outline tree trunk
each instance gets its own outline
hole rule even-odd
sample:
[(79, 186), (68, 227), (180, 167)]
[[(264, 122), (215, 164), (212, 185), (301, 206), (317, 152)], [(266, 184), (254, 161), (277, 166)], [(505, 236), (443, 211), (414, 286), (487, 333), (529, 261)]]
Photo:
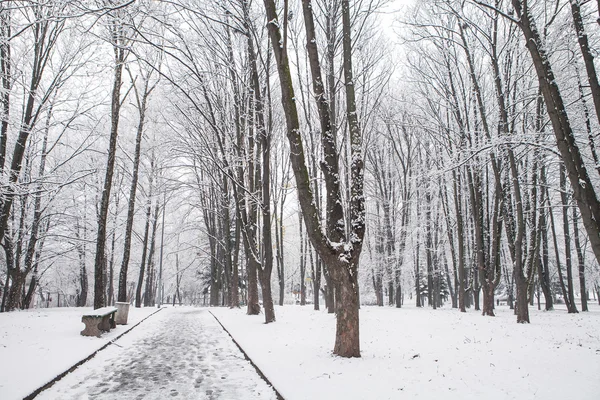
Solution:
[(135, 212), (135, 205), (138, 182), (140, 156), (141, 152), (141, 144), (143, 136), (147, 103), (148, 98), (152, 89), (148, 89), (148, 80), (144, 80), (144, 88), (142, 93), (141, 100), (136, 86), (134, 90), (138, 104), (139, 118), (136, 136), (135, 149), (134, 153), (132, 178), (129, 196), (127, 217), (125, 233), (123, 256), (119, 277), (117, 302), (126, 302), (127, 298), (127, 279), (133, 229), (133, 223)]
[[(106, 241), (106, 228), (112, 185), (117, 144), (118, 129), (121, 104), (121, 98), (120, 94), (122, 83), (122, 72), (126, 55), (126, 51), (124, 47), (119, 47), (117, 41), (113, 45), (115, 66), (111, 100), (111, 123), (107, 165), (106, 170), (98, 220), (98, 225), (94, 271), (94, 309), (105, 307), (104, 290), (106, 259), (105, 253)], [(115, 38), (119, 38), (119, 27), (111, 26), (114, 31)]]
[[(285, 290), (284, 267), (282, 253), (283, 247), (283, 243), (281, 243), (282, 237), (279, 231), (283, 229), (283, 222), (280, 218), (277, 222), (278, 224), (276, 236), (277, 260), (277, 275), (279, 287), (279, 305), (282, 306), (284, 305)], [(302, 218), (299, 211), (299, 218), (300, 256), (300, 268), (302, 272), (304, 265), (303, 243), (302, 226)], [(275, 209), (275, 213), (277, 214), (277, 209)]]
[(353, 263), (350, 270), (354, 272), (340, 278), (337, 285), (339, 288), (339, 297), (336, 319), (336, 337), (334, 349), (334, 354), (346, 357), (360, 357), (359, 322), (359, 297), (358, 274), (357, 275), (358, 266)]
[(548, 203), (546, 197), (547, 190), (544, 188), (546, 185), (546, 167), (542, 165), (540, 177), (540, 184), (542, 187), (540, 197), (540, 204), (541, 208), (538, 227), (542, 243), (542, 254), (541, 259), (538, 263), (538, 277), (545, 300), (545, 310), (548, 311), (553, 310), (553, 298), (550, 283), (549, 260), (548, 232), (547, 213), (544, 209)]
[(270, 170), (270, 151), (271, 145), (270, 132), (267, 132), (263, 119), (262, 108), (262, 102), (259, 96), (260, 88), (258, 85), (258, 76), (256, 73), (255, 80), (255, 93), (259, 126), (259, 133), (262, 143), (262, 208), (262, 230), (263, 254), (262, 261), (259, 272), (261, 280), (261, 285), (263, 297), (263, 305), (265, 316), (265, 323), (275, 322), (275, 316), (271, 286), (271, 277), (273, 264), (272, 227), (271, 215)]
[[(562, 291), (563, 299), (567, 307), (567, 310), (571, 310), (572, 308), (564, 281), (561, 264), (558, 243), (554, 218), (551, 205), (549, 205), (550, 224), (552, 233), (553, 241), (553, 246), (555, 251), (555, 255), (560, 286)], [(548, 193), (546, 198), (550, 199), (549, 198)], [(547, 187), (545, 191), (548, 191)]]
[(154, 207), (154, 211), (152, 221), (151, 236), (150, 243), (150, 247), (148, 253), (147, 269), (146, 273), (147, 277), (146, 282), (144, 300), (144, 306), (147, 307), (152, 306), (154, 303), (153, 289), (154, 285), (155, 273), (154, 262), (154, 258), (156, 243), (156, 239), (157, 225), (159, 210), (159, 204), (157, 203)]
[(587, 292), (585, 278), (585, 269), (584, 256), (579, 236), (578, 215), (577, 210), (574, 206), (573, 211), (573, 223), (574, 239), (575, 249), (577, 254), (578, 264), (578, 269), (580, 288), (580, 292), (582, 311), (584, 312), (588, 311), (587, 296)]
[(568, 311), (570, 313), (577, 313), (578, 311), (575, 304), (572, 268), (572, 262), (571, 243), (569, 225), (569, 219), (568, 215), (569, 205), (566, 182), (565, 169), (561, 164), (560, 169), (560, 185), (561, 189), (560, 194), (562, 205), (563, 225), (563, 229), (565, 245), (565, 261), (567, 277), (567, 281)]
[(233, 250), (232, 271), (231, 291), (230, 291), (232, 299), (231, 300), (231, 307), (236, 308), (240, 308), (239, 277), (239, 252), (241, 231), (239, 215), (236, 211), (236, 226), (234, 246)]
[(3, 9), (0, 13), (0, 78), (3, 90), (0, 96), (2, 107), (2, 114), (0, 132), (0, 172), (4, 172), (8, 134), (10, 107), (10, 95), (12, 83), (11, 64), (11, 42), (9, 39), (12, 35), (11, 30), (10, 9)]
[(305, 241), (305, 248), (310, 256), (311, 267), (313, 284), (313, 294), (314, 310), (319, 312), (320, 308), (320, 301), (321, 279), (321, 263), (319, 258), (317, 256), (313, 263), (312, 250), (309, 245), (308, 241)]
[[(76, 239), (80, 240), (84, 243), (79, 243), (77, 246), (77, 250), (78, 254), (80, 270), (79, 271), (79, 285), (80, 291), (77, 304), (78, 307), (85, 307), (87, 302), (88, 288), (88, 279), (86, 265), (86, 248), (85, 244), (87, 239), (86, 230), (87, 232), (86, 225), (85, 215), (84, 213), (83, 228), (83, 234), (80, 233), (80, 227), (79, 220), (76, 221)], [(86, 206), (87, 201), (84, 201), (84, 209)]]
[(146, 210), (146, 220), (145, 224), (144, 233), (143, 243), (140, 267), (138, 278), (138, 281), (136, 289), (135, 307), (140, 309), (142, 302), (142, 287), (144, 279), (144, 275), (146, 264), (147, 253), (149, 233), (151, 214), (152, 205), (151, 201), (152, 185), (152, 180), (150, 180), (150, 195), (148, 196)]
[(520, 323), (529, 323), (528, 300), (528, 283), (523, 274), (517, 272), (515, 276), (517, 292), (516, 304), (517, 322)]

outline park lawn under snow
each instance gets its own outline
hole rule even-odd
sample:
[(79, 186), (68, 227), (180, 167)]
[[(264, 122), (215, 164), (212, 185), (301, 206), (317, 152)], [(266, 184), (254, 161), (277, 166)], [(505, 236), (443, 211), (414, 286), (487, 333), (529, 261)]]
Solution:
[(81, 336), (84, 325), (81, 321), (81, 316), (93, 308), (59, 308), (37, 309), (4, 313), (0, 313), (0, 374), (0, 399), (19, 399), (28, 395), (97, 350), (116, 337), (131, 329), (134, 325), (157, 310), (156, 308), (130, 308), (127, 326), (119, 325), (99, 338)]
[(600, 308), (594, 304), (591, 312), (569, 315), (563, 309), (550, 312), (530, 310), (531, 324), (517, 324), (513, 312), (506, 307), (499, 307), (495, 318), (481, 316), (479, 312), (460, 313), (449, 308), (434, 310), (409, 306), (399, 309), (384, 307), (362, 307), (360, 314), (362, 359), (344, 359), (332, 355), (335, 331), (335, 317), (322, 311), (316, 312), (309, 305), (276, 307), (277, 322), (265, 325), (263, 316), (246, 316), (244, 310), (212, 309), (213, 312), (286, 400), (303, 399), (477, 399), (496, 400), (559, 399), (600, 400)]

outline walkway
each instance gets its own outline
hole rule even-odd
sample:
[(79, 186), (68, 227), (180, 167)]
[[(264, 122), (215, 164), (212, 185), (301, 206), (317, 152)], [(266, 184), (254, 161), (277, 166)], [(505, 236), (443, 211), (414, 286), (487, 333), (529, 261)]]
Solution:
[(210, 313), (206, 309), (184, 308), (167, 308), (146, 321), (50, 388), (39, 395), (37, 399), (120, 399), (226, 399), (276, 399), (275, 393), (259, 375)]

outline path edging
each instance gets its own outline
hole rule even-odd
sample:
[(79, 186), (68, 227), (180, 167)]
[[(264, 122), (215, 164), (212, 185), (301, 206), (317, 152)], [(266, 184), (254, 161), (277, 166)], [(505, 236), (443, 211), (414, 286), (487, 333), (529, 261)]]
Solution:
[(65, 371), (58, 375), (50, 381), (35, 390), (30, 394), (23, 398), (23, 400), (32, 400), (43, 391), (53, 386), (57, 382), (59, 381), (68, 374), (72, 372), (80, 366), (95, 357), (97, 353), (103, 350), (126, 334), (130, 332), (139, 325), (147, 319), (165, 308), (160, 308), (155, 311), (141, 320), (130, 328), (109, 341), (104, 345), (96, 350), (85, 358), (76, 363)]
[(285, 400), (284, 398), (269, 379), (266, 376), (262, 371), (253, 361), (239, 343), (235, 339), (233, 336), (215, 315), (209, 310), (208, 311), (215, 319), (223, 329), (229, 336), (233, 342), (238, 348), (242, 353), (247, 361), (254, 367), (256, 371), (263, 380), (272, 388), (275, 393), (278, 400)]

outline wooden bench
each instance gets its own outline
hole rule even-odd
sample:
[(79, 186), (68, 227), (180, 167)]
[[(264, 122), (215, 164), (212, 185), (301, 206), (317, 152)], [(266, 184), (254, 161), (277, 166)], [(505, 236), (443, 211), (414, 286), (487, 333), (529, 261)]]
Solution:
[(113, 307), (104, 307), (88, 312), (82, 316), (82, 321), (85, 325), (85, 329), (81, 331), (81, 335), (86, 336), (93, 336), (100, 337), (102, 332), (107, 332), (116, 327), (115, 318), (115, 313), (117, 312), (117, 308)]

